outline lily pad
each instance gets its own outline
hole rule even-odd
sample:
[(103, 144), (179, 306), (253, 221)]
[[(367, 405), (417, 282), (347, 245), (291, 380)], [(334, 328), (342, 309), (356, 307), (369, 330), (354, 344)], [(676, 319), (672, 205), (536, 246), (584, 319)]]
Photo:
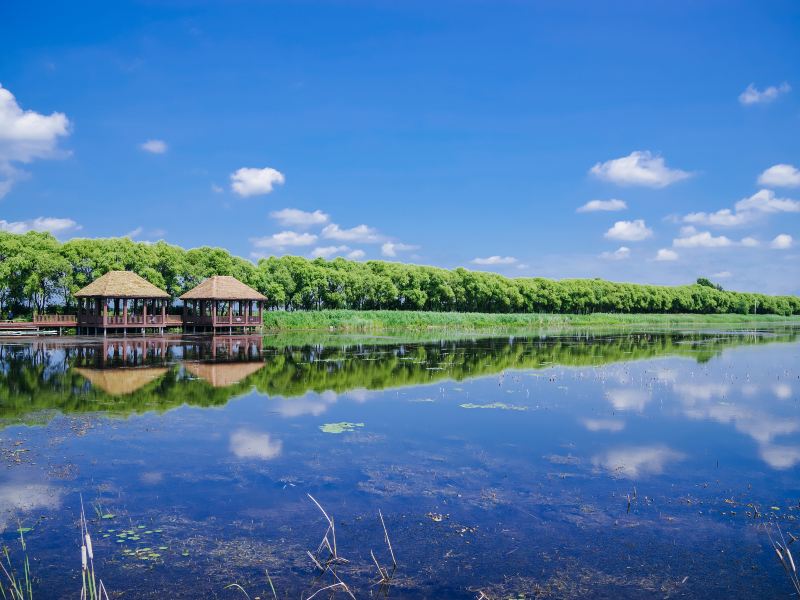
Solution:
[(363, 428), (365, 423), (338, 422), (340, 423), (329, 423), (320, 426), (320, 430), (325, 433), (336, 434), (340, 434), (346, 432), (353, 432), (357, 428)]

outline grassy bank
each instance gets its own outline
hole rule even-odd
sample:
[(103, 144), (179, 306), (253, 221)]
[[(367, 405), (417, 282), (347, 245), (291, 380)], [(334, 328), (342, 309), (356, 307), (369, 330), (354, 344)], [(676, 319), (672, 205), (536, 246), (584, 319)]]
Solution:
[(370, 332), (396, 330), (453, 329), (466, 330), (557, 327), (614, 326), (670, 326), (677, 325), (770, 324), (787, 323), (800, 325), (800, 316), (721, 314), (617, 314), (613, 313), (571, 314), (508, 314), (402, 311), (321, 310), (317, 311), (270, 311), (264, 316), (265, 329), (269, 331), (301, 331), (326, 330)]

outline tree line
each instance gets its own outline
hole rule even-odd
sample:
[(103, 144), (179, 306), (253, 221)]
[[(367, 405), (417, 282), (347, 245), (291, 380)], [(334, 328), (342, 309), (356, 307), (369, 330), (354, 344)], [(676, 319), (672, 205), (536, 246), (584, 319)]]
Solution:
[(599, 279), (510, 278), (491, 273), (378, 261), (355, 262), (340, 258), (329, 260), (290, 256), (263, 258), (256, 264), (219, 248), (202, 247), (187, 250), (164, 242), (151, 243), (135, 242), (127, 238), (73, 239), (62, 243), (48, 233), (30, 232), (23, 234), (0, 232), (0, 314), (5, 318), (46, 312), (75, 310), (75, 292), (110, 270), (132, 270), (176, 298), (211, 275), (232, 275), (267, 296), (271, 310), (369, 309), (512, 313), (556, 312), (585, 314), (593, 312), (680, 313), (800, 314), (800, 297), (724, 291), (704, 279), (695, 284), (679, 286), (660, 286), (610, 282)]

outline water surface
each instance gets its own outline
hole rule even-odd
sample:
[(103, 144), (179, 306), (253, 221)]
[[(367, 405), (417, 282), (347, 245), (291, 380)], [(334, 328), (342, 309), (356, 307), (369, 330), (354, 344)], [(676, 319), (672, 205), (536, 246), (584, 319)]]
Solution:
[[(224, 586), (239, 582), (252, 596), (273, 597), (264, 571), (268, 570), (280, 598), (307, 597), (332, 580), (318, 576), (306, 550), (316, 550), (327, 524), (307, 495), (312, 494), (336, 520), (337, 553), (350, 561), (337, 569), (357, 597), (438, 598), (515, 598), (785, 597), (791, 590), (766, 541), (765, 524), (793, 532), (800, 499), (799, 340), (796, 328), (751, 331), (668, 331), (505, 336), (498, 338), (408, 341), (388, 337), (107, 339), (69, 338), (0, 342), (0, 528), (14, 558), (21, 558), (17, 529), (23, 528), (40, 598), (77, 597), (80, 586), (78, 517), (82, 495), (90, 521), (98, 567), (108, 587), (127, 598), (242, 597)], [(399, 564), (390, 589), (379, 589), (370, 549), (385, 567), (390, 561), (377, 511), (382, 510)]]

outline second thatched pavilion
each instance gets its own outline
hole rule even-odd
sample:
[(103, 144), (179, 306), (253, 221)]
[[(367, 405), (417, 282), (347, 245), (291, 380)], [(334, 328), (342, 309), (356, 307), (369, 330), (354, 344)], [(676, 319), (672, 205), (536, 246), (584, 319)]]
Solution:
[(231, 276), (212, 276), (179, 297), (183, 302), (183, 312), (182, 319), (185, 332), (209, 331), (216, 332), (227, 330), (230, 334), (235, 330), (239, 331), (258, 330), (262, 329), (264, 304), (267, 298), (262, 294)]

